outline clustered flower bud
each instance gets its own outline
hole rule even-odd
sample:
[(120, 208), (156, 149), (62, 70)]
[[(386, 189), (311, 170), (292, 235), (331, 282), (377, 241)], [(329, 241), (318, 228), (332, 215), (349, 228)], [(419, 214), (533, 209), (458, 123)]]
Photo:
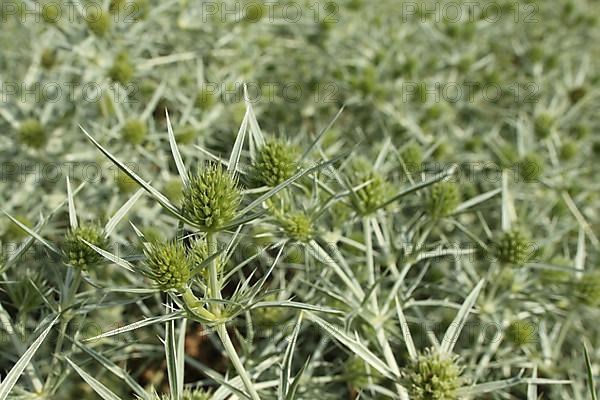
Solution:
[(542, 174), (544, 170), (544, 160), (541, 156), (536, 153), (529, 153), (520, 160), (519, 165), (519, 172), (524, 181), (529, 182), (535, 181), (539, 179)]
[(455, 182), (444, 181), (433, 185), (429, 193), (427, 204), (428, 211), (434, 219), (436, 219), (448, 216), (454, 211), (461, 201), (460, 191), (458, 186)]
[(40, 149), (46, 145), (48, 138), (45, 129), (39, 121), (35, 119), (28, 119), (20, 123), (18, 134), (19, 141), (24, 144), (32, 148), (36, 149)]
[(104, 36), (108, 31), (110, 27), (110, 18), (109, 13), (103, 10), (98, 11), (98, 10), (93, 11), (93, 13), (91, 9), (86, 16), (86, 21), (89, 29), (97, 36)]
[(577, 145), (574, 141), (568, 140), (561, 146), (559, 155), (562, 161), (568, 161), (574, 159), (577, 154), (578, 150), (579, 150)]
[(199, 131), (191, 125), (185, 125), (175, 132), (177, 143), (184, 144), (189, 144), (194, 142), (199, 133)]
[(108, 75), (112, 81), (120, 83), (122, 85), (129, 83), (133, 77), (135, 73), (135, 67), (131, 62), (127, 53), (119, 53), (115, 58), (112, 65), (108, 71)]
[(210, 255), (207, 241), (204, 239), (197, 239), (192, 242), (190, 250), (190, 254), (191, 260), (193, 265), (196, 266), (208, 259)]
[(410, 363), (402, 372), (402, 376), (406, 383), (409, 394), (411, 400), (453, 400), (457, 399), (457, 389), (462, 386), (463, 380), (461, 377), (462, 369), (457, 363), (457, 358), (450, 355), (441, 354), (437, 351), (432, 349), (428, 349), (423, 353), (419, 354), (417, 358)]
[(135, 180), (134, 180), (128, 175), (120, 170), (119, 170), (115, 177), (115, 181), (118, 188), (120, 192), (126, 193), (130, 193), (136, 190), (139, 186)]
[(165, 195), (172, 203), (176, 204), (180, 204), (182, 197), (183, 183), (179, 177), (175, 177), (170, 179), (165, 183), (163, 187), (163, 191)]
[(423, 155), (421, 147), (414, 143), (412, 143), (403, 148), (400, 154), (406, 168), (410, 173), (418, 172), (421, 168), (423, 160)]
[(49, 70), (55, 66), (57, 61), (57, 51), (53, 49), (47, 48), (42, 51), (40, 59), (40, 63), (42, 67)]
[(106, 250), (109, 244), (109, 240), (105, 237), (103, 229), (99, 225), (93, 224), (87, 224), (78, 227), (69, 231), (66, 236), (63, 250), (66, 263), (72, 267), (84, 269), (95, 266), (102, 261), (102, 256), (84, 242), (87, 242), (101, 249)]
[(508, 327), (505, 334), (506, 338), (518, 346), (523, 346), (530, 343), (534, 340), (535, 330), (535, 326), (531, 322), (524, 320), (518, 320), (511, 323)]
[(530, 255), (531, 245), (529, 238), (524, 232), (517, 228), (503, 233), (497, 242), (495, 249), (497, 258), (502, 262), (517, 265), (521, 265), (528, 261)]
[(375, 383), (381, 381), (382, 375), (375, 369), (370, 367), (360, 357), (351, 357), (345, 362), (344, 369), (349, 384), (351, 384), (353, 388), (362, 389), (366, 388), (371, 382)]
[(535, 133), (538, 138), (543, 139), (547, 138), (551, 134), (554, 123), (554, 118), (550, 114), (546, 113), (541, 113), (535, 118), (534, 125)]
[(296, 151), (294, 147), (284, 141), (278, 140), (271, 140), (266, 142), (264, 146), (259, 151), (254, 166), (254, 177), (259, 184), (274, 187), (290, 178), (295, 172), (297, 167), (296, 160)]
[(583, 304), (594, 307), (600, 306), (600, 272), (596, 271), (584, 273), (584, 276), (576, 282), (576, 296)]
[(216, 100), (215, 97), (215, 93), (207, 88), (203, 88), (198, 91), (194, 104), (197, 109), (202, 110), (206, 110), (213, 106)]
[(182, 207), (182, 213), (190, 220), (209, 231), (215, 231), (233, 220), (236, 215), (237, 209), (241, 201), (241, 193), (236, 178), (223, 168), (220, 164), (208, 163), (200, 167), (195, 174), (190, 175), (188, 184), (183, 190)]
[(45, 22), (49, 24), (53, 24), (57, 23), (60, 16), (60, 10), (58, 6), (58, 5), (50, 3), (42, 7), (41, 12), (42, 18)]
[(124, 140), (132, 144), (137, 145), (141, 144), (145, 140), (147, 133), (147, 129), (146, 125), (143, 120), (137, 119), (131, 119), (126, 121), (122, 128), (121, 132)]
[(282, 218), (281, 225), (289, 238), (299, 242), (305, 243), (310, 241), (314, 234), (312, 221), (309, 216), (308, 216), (303, 213), (295, 212)]
[(163, 243), (159, 242), (150, 243), (147, 249), (145, 249), (146, 263), (148, 270), (148, 275), (161, 290), (180, 290), (186, 286), (191, 277), (191, 261), (182, 242), (181, 241)]
[(354, 186), (368, 183), (356, 191), (356, 195), (358, 202), (354, 195), (351, 197), (360, 214), (365, 215), (369, 214), (376, 210), (385, 200), (388, 192), (386, 182), (379, 172), (373, 170), (372, 165), (365, 159), (359, 158), (354, 161), (352, 168), (351, 182)]

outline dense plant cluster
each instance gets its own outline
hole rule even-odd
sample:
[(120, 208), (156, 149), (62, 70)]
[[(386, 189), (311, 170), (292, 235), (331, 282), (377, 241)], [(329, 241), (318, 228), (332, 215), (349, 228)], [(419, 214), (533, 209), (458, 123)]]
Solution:
[(600, 58), (598, 50), (600, 3), (590, 0), (486, 0), (476, 5), (453, 1), (277, 1), (160, 2), (156, 0), (83, 1), (79, 4), (9, 0), (0, 6), (0, 96), (0, 253), (0, 400), (43, 398), (178, 400), (259, 399), (595, 399), (600, 350), (600, 239), (600, 202), (598, 185)]

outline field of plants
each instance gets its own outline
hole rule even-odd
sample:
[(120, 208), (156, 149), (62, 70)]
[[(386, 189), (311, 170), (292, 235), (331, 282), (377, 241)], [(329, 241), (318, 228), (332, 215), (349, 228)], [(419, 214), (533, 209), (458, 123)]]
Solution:
[(0, 399), (201, 400), (355, 400), (557, 399), (596, 400), (600, 366), (600, 61), (600, 2), (593, 0), (161, 0), (1, 0), (0, 11)]

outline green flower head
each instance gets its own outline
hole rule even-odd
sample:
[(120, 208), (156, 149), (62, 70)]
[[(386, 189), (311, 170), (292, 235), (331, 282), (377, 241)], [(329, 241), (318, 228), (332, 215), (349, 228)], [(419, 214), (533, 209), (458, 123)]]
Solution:
[(57, 61), (57, 51), (53, 49), (47, 48), (42, 51), (40, 58), (40, 63), (42, 67), (48, 70), (53, 68), (56, 65)]
[(145, 122), (139, 119), (131, 119), (126, 121), (121, 130), (122, 136), (124, 140), (132, 144), (137, 145), (141, 144), (145, 140), (147, 133), (147, 128)]
[(561, 159), (561, 160), (566, 161), (573, 160), (577, 154), (579, 149), (578, 148), (577, 143), (571, 140), (566, 140), (562, 145), (560, 149), (560, 153), (559, 155)]
[(191, 254), (193, 264), (200, 264), (206, 260), (209, 256), (209, 250), (207, 241), (204, 239), (197, 239), (192, 242), (191, 249)]
[(216, 96), (215, 92), (207, 87), (203, 87), (198, 91), (194, 105), (197, 109), (202, 110), (206, 110), (210, 108), (215, 104), (216, 100)]
[(57, 23), (60, 18), (61, 11), (58, 4), (53, 4), (49, 3), (42, 6), (41, 11), (42, 18), (45, 22), (49, 24), (53, 24)]
[(421, 168), (423, 161), (423, 155), (421, 147), (415, 143), (412, 143), (403, 148), (401, 152), (401, 157), (407, 170), (411, 173), (418, 172)]
[(119, 53), (115, 58), (112, 65), (108, 71), (108, 75), (112, 81), (120, 83), (122, 85), (129, 83), (133, 77), (135, 73), (135, 69), (134, 65), (130, 61), (128, 53)]
[(173, 177), (166, 182), (163, 187), (163, 191), (166, 196), (169, 200), (175, 204), (180, 204), (182, 197), (183, 183), (180, 177)]
[(95, 266), (103, 260), (102, 256), (84, 242), (90, 243), (99, 248), (106, 250), (109, 244), (109, 240), (105, 237), (103, 229), (98, 224), (87, 224), (78, 227), (69, 231), (65, 237), (63, 253), (64, 253), (65, 262), (72, 267), (84, 269)]
[(458, 365), (456, 357), (442, 354), (435, 350), (429, 349), (422, 353), (406, 367), (402, 372), (402, 376), (406, 383), (409, 394), (411, 400), (454, 400), (458, 399), (457, 390), (463, 385), (463, 379), (461, 378), (462, 368)]
[(455, 182), (444, 181), (433, 185), (430, 190), (427, 203), (427, 207), (430, 214), (434, 219), (445, 217), (451, 214), (459, 204), (461, 200), (460, 190), (458, 186)]
[(40, 149), (46, 145), (48, 139), (47, 134), (43, 126), (38, 120), (34, 119), (28, 119), (20, 123), (18, 134), (19, 141), (25, 145), (35, 149)]
[(522, 265), (529, 259), (531, 248), (531, 244), (530, 239), (524, 232), (517, 228), (515, 228), (502, 234), (495, 246), (496, 255), (500, 262), (517, 265)]
[(594, 307), (600, 306), (600, 272), (595, 271), (585, 273), (583, 277), (576, 282), (575, 288), (576, 296), (583, 304)]
[(299, 212), (295, 212), (288, 215), (283, 216), (281, 223), (286, 235), (292, 240), (305, 243), (309, 241), (313, 237), (314, 233), (312, 221), (309, 216)]
[(371, 367), (358, 357), (351, 357), (344, 363), (344, 370), (348, 383), (357, 389), (364, 389), (372, 382), (376, 383), (382, 380), (382, 375), (375, 369)]
[(364, 158), (356, 158), (352, 164), (351, 179), (351, 184), (354, 186), (362, 185), (362, 187), (355, 192), (356, 196), (351, 197), (358, 212), (363, 215), (369, 214), (376, 210), (386, 199), (388, 191), (387, 183), (381, 174), (374, 170), (372, 164)]
[(147, 275), (155, 282), (156, 286), (165, 291), (174, 289), (177, 290), (184, 288), (191, 278), (191, 263), (184, 246), (182, 242), (179, 241), (175, 242), (156, 242), (150, 243), (144, 252), (146, 257)]
[(255, 162), (253, 166), (255, 179), (259, 184), (274, 187), (290, 178), (295, 172), (297, 168), (296, 157), (296, 149), (286, 142), (279, 140), (268, 140), (265, 144), (259, 151)]
[(103, 10), (98, 10), (92, 7), (89, 11), (85, 18), (89, 29), (93, 33), (97, 36), (103, 36), (107, 33), (110, 28), (110, 18), (109, 13)]
[(115, 181), (118, 188), (120, 192), (126, 193), (130, 193), (134, 191), (140, 187), (135, 180), (134, 180), (125, 173), (119, 170), (115, 177)]
[(536, 153), (529, 153), (520, 160), (518, 165), (520, 174), (522, 178), (525, 182), (530, 182), (537, 181), (543, 173), (544, 169), (544, 160), (541, 156)]
[(536, 338), (534, 337), (536, 330), (534, 325), (532, 322), (525, 320), (518, 320), (511, 323), (508, 327), (505, 334), (507, 338), (517, 346), (523, 346), (532, 342)]
[(182, 208), (182, 213), (190, 220), (209, 231), (215, 231), (232, 221), (236, 215), (237, 209), (241, 201), (241, 194), (236, 178), (219, 164), (207, 163), (200, 167), (195, 174), (191, 174), (189, 184), (183, 189)]
[(199, 135), (199, 130), (195, 128), (191, 125), (186, 125), (175, 132), (177, 143), (184, 144), (189, 144), (194, 142)]
[(551, 114), (545, 113), (541, 113), (535, 118), (534, 123), (534, 127), (536, 136), (540, 139), (545, 139), (551, 134), (554, 123), (554, 119)]

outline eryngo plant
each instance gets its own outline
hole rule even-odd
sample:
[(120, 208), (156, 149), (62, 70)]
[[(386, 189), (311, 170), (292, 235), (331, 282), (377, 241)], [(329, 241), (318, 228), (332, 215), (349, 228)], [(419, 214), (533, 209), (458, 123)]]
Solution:
[(189, 183), (183, 188), (182, 204), (181, 208), (184, 215), (208, 231), (217, 231), (232, 221), (236, 216), (237, 210), (241, 200), (241, 195), (236, 178), (224, 169), (220, 164), (212, 163), (207, 163), (200, 166), (195, 173), (189, 175)]
[(147, 271), (148, 275), (161, 290), (182, 290), (186, 288), (191, 277), (191, 272), (192, 266), (190, 258), (187, 253), (185, 248), (181, 242), (159, 243), (149, 243), (145, 251)]
[(255, 179), (259, 184), (274, 187), (284, 182), (291, 177), (296, 172), (297, 166), (297, 153), (296, 148), (285, 141), (270, 139), (258, 150), (258, 154), (253, 166)]
[(98, 253), (91, 248), (88, 244), (89, 243), (101, 249), (106, 250), (109, 242), (102, 228), (98, 225), (93, 223), (83, 225), (70, 229), (65, 238), (64, 248), (65, 262), (70, 266), (83, 269), (93, 267), (99, 263), (104, 259)]
[[(596, 280), (598, 260), (596, 167), (590, 160), (599, 153), (597, 108), (598, 60), (590, 43), (598, 38), (598, 3), (569, 1), (499, 4), (503, 13), (475, 8), (467, 21), (449, 21), (432, 14), (434, 4), (423, 3), (396, 22), (397, 1), (351, 1), (323, 7), (316, 18), (292, 24), (280, 19), (275, 6), (276, 33), (268, 10), (252, 10), (223, 20), (219, 9), (208, 24), (197, 25), (198, 5), (191, 1), (165, 7), (154, 1), (104, 1), (100, 19), (91, 6), (78, 22), (50, 7), (33, 24), (26, 3), (2, 11), (3, 28), (0, 73), (7, 89), (0, 116), (0, 148), (2, 209), (24, 225), (0, 219), (4, 258), (0, 291), (2, 393), (21, 397), (76, 398), (95, 396), (90, 389), (112, 398), (181, 399), (200, 386), (214, 399), (250, 396), (217, 332), (225, 326), (240, 360), (261, 398), (399, 398), (416, 396), (403, 378), (427, 348), (445, 360), (458, 356), (465, 379), (455, 393), (458, 398), (595, 398), (594, 372), (598, 359)], [(146, 195), (135, 191), (141, 184), (123, 171), (115, 188), (104, 175), (83, 187), (77, 196), (88, 204), (77, 209), (83, 222), (118, 217), (101, 228), (108, 239), (106, 245), (84, 240), (102, 261), (91, 268), (72, 268), (64, 256), (66, 235), (87, 223), (72, 224), (67, 218), (63, 184), (36, 173), (51, 164), (92, 163), (101, 170), (111, 163), (95, 154), (76, 125), (81, 124), (157, 191)], [(242, 196), (232, 220), (213, 231), (182, 213), (183, 192), (191, 175), (206, 163), (214, 163), (236, 179)], [(239, 147), (232, 142), (244, 118), (245, 104), (230, 98), (236, 75), (260, 87), (264, 82), (301, 87), (302, 96), (292, 101), (280, 92), (252, 107), (266, 131), (293, 136), (298, 149), (291, 163), (273, 159), (264, 182), (256, 180), (258, 157), (275, 138), (260, 135), (254, 121), (248, 121)], [(183, 288), (161, 287), (148, 274), (146, 243), (182, 246), (190, 259), (190, 278)], [(452, 162), (475, 166), (469, 178), (456, 181), (461, 195), (454, 207), (434, 186), (435, 172)], [(480, 279), (486, 279), (461, 331), (451, 351), (442, 351), (437, 329), (448, 326)], [(377, 197), (374, 177), (355, 177), (350, 167), (359, 155), (386, 184), (386, 194)], [(525, 226), (531, 247), (525, 256), (512, 238), (500, 253), (503, 234)], [(169, 154), (165, 106), (170, 109), (183, 168)], [(36, 98), (35, 87), (50, 88), (56, 83), (76, 86), (72, 95)], [(447, 101), (448, 92), (433, 93), (435, 84), (473, 83), (460, 98)], [(18, 127), (30, 116), (39, 122), (45, 134), (21, 138)], [(286, 179), (317, 162), (341, 158), (286, 185)], [(143, 121), (145, 128), (124, 136), (122, 128), (129, 119)], [(102, 97), (94, 102), (82, 88), (101, 86)], [(285, 186), (267, 201), (259, 198), (283, 181)], [(414, 352), (402, 333), (412, 329)], [(346, 107), (329, 127), (329, 120), (343, 103)], [(243, 48), (236, 46), (236, 35), (248, 38)], [(356, 27), (369, 27), (357, 43)], [(135, 204), (122, 214), (117, 209), (131, 200)], [(581, 337), (588, 339), (585, 360)], [(402, 96), (417, 84), (414, 96)], [(13, 82), (22, 89), (10, 95)], [(119, 98), (120, 85), (128, 92)], [(548, 46), (538, 44), (542, 34)]]
[(440, 352), (434, 349), (428, 348), (408, 365), (403, 373), (403, 377), (406, 381), (411, 399), (420, 400), (454, 400), (458, 399), (457, 391), (462, 385), (462, 368), (458, 363), (458, 357), (440, 353)]

